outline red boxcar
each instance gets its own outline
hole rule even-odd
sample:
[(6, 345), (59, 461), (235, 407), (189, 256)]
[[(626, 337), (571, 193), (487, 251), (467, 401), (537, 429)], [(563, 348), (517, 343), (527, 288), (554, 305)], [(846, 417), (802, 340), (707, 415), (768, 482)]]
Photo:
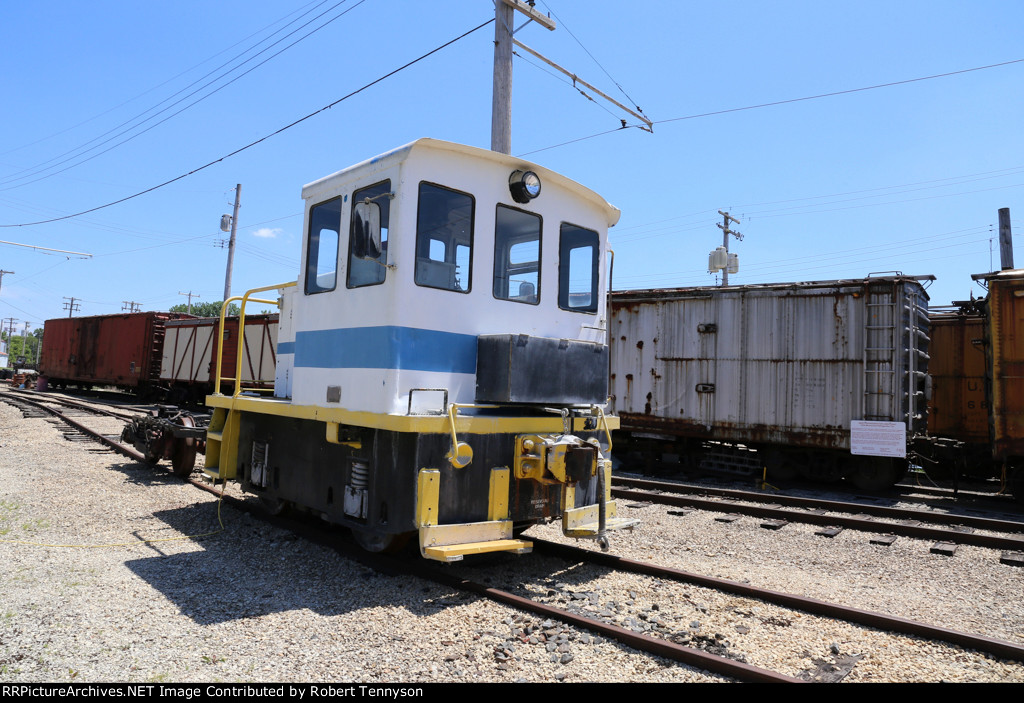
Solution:
[(159, 379), (164, 337), (164, 326), (167, 321), (193, 317), (183, 313), (153, 312), (51, 319), (45, 322), (40, 363), (40, 373), (47, 378), (50, 385), (61, 387), (70, 383), (82, 386), (105, 385), (145, 392)]

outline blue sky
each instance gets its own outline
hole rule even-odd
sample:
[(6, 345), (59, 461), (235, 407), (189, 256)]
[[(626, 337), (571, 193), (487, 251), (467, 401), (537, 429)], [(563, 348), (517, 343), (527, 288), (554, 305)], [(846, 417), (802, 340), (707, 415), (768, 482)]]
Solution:
[[(612, 233), (616, 288), (715, 284), (706, 270), (708, 252), (721, 243), (719, 208), (738, 216), (744, 240), (730, 244), (741, 260), (732, 284), (859, 277), (886, 270), (938, 276), (930, 291), (933, 305), (984, 293), (969, 277), (998, 265), (997, 209), (1008, 206), (1024, 238), (1024, 62), (874, 89), (751, 109), (742, 108), (943, 74), (1024, 59), (1024, 4), (1018, 0), (861, 2), (631, 2), (548, 0), (536, 4), (560, 20), (556, 32), (528, 24), (515, 36), (622, 102), (639, 105), (655, 123), (653, 135), (632, 127), (636, 119), (584, 98), (564, 79), (533, 59), (515, 58), (512, 151), (592, 187), (623, 211)], [(493, 26), (488, 25), (413, 66), (230, 158), (218, 159), (324, 107), (493, 17), (490, 0), (432, 3), (407, 0), (158, 2), (58, 2), (5, 4), (0, 10), (0, 240), (94, 254), (83, 258), (0, 243), (0, 302), (0, 317), (38, 326), (47, 318), (66, 316), (66, 298), (76, 298), (77, 315), (115, 314), (130, 300), (154, 311), (184, 302), (190, 290), (203, 302), (222, 299), (226, 260), (218, 218), (230, 212), (235, 183), (243, 184), (232, 292), (296, 279), (301, 235), (301, 185), (424, 135), (489, 147)], [(328, 14), (219, 80), (219, 76), (299, 25), (270, 36), (294, 19), (304, 22), (329, 9)], [(26, 225), (105, 205), (213, 163), (201, 171), (124, 203), (53, 223)], [(274, 57), (288, 44), (346, 10), (326, 26)]]

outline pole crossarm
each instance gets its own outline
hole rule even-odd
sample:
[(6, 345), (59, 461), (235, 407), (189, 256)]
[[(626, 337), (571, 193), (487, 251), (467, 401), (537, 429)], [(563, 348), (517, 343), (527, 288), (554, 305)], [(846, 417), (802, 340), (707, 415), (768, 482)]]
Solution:
[(513, 44), (529, 53), (572, 79), (574, 83), (579, 83), (585, 87), (629, 114), (640, 120), (645, 126), (640, 126), (641, 129), (653, 133), (653, 121), (644, 116), (627, 107), (589, 83), (524, 44), (513, 37)]
[(5, 244), (39, 250), (68, 254), (72, 254), (80, 256), (89, 257), (94, 256), (90, 253), (87, 253), (65, 250), (50, 248), (36, 245), (0, 240), (0, 244)]
[(556, 30), (556, 23), (548, 16), (544, 15), (526, 3), (519, 0), (502, 0), (504, 4), (523, 14), (530, 19), (540, 24), (549, 30)]

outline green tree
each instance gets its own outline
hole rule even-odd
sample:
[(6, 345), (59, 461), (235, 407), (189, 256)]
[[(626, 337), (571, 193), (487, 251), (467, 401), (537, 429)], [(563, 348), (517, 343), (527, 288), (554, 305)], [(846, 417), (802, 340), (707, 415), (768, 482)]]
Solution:
[[(16, 333), (11, 335), (6, 331), (0, 332), (0, 338), (4, 342), (9, 355), (9, 362), (10, 367), (21, 366), (36, 366), (43, 333), (43, 328), (38, 328), (26, 337)], [(25, 359), (24, 364), (19, 364), (18, 360), (22, 355)]]
[[(222, 309), (223, 301), (215, 301), (217, 302), (195, 303), (191, 304), (191, 314), (200, 317), (219, 317)], [(189, 305), (183, 303), (170, 307), (169, 312), (178, 312), (189, 313)], [(228, 316), (236, 316), (240, 314), (240, 307), (235, 303), (230, 303), (228, 310)]]

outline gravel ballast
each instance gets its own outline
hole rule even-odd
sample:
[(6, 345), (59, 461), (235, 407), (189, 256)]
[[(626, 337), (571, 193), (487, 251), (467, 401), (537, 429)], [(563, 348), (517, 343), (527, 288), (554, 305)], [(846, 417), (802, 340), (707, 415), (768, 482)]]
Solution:
[[(0, 608), (0, 682), (517, 682), (714, 682), (728, 679), (637, 651), (588, 632), (420, 580), (386, 576), (233, 509), (180, 480), (87, 443), (65, 441), (49, 420), (23, 418), (15, 408), (0, 402), (0, 574), (3, 596)], [(612, 550), (625, 556), (1024, 643), (1024, 570), (999, 563), (997, 551), (962, 546), (953, 557), (930, 554), (928, 542), (900, 538), (890, 547), (869, 544), (869, 535), (848, 530), (831, 540), (816, 536), (812, 527), (792, 524), (777, 533), (761, 529), (753, 518), (725, 525), (699, 510), (680, 517), (664, 507), (620, 505), (620, 513), (643, 520), (637, 531), (612, 536)], [(471, 558), (454, 568), (471, 578), (686, 644), (729, 653), (754, 665), (821, 681), (1024, 681), (1024, 665), (947, 645), (879, 632), (701, 588), (563, 562), (535, 555)], [(542, 526), (527, 534), (562, 541), (557, 526)]]

